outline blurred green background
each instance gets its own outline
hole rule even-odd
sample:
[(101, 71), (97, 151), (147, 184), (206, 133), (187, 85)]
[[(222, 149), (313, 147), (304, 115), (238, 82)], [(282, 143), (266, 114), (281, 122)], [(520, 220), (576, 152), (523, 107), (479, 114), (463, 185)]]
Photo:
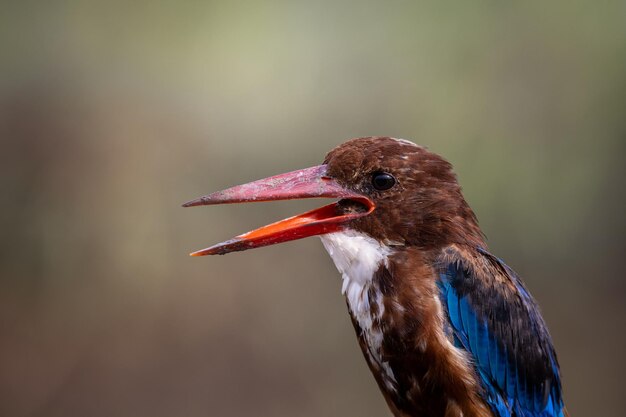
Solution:
[(386, 135), (410, 139), (444, 155), (455, 165), (468, 200), (476, 211), (493, 251), (521, 274), (540, 303), (555, 340), (564, 376), (565, 397), (572, 416), (622, 417), (626, 403), (623, 388), (626, 313), (624, 192), (626, 137), (626, 4), (622, 1), (576, 2), (411, 2), (111, 1), (49, 2), (3, 2), (0, 18), (0, 199), (0, 416), (390, 416), (358, 348), (340, 291), (340, 278), (317, 238), (222, 257), (188, 258), (187, 253), (266, 223), (319, 205), (319, 201), (182, 209), (181, 202), (230, 185), (319, 163), (328, 150), (351, 136)]

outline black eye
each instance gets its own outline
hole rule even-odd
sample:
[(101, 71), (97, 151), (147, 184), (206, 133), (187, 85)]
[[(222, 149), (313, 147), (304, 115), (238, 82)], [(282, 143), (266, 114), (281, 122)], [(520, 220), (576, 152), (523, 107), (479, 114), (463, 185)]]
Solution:
[(394, 186), (396, 182), (395, 178), (391, 175), (383, 172), (374, 173), (372, 177), (372, 184), (375, 189), (382, 191), (390, 189)]

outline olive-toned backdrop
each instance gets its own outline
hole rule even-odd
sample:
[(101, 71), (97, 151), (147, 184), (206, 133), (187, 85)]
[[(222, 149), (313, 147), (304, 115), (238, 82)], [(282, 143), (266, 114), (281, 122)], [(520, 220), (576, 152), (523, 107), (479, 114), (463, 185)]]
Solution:
[(556, 344), (563, 371), (565, 397), (572, 416), (618, 417), (624, 415), (625, 284), (624, 157), (626, 149), (626, 7), (622, 1), (580, 2), (420, 2), (109, 1), (5, 2), (0, 13), (0, 416), (386, 416), (390, 415), (360, 354), (340, 291), (340, 278), (317, 238), (220, 257), (188, 258), (187, 253), (320, 204), (316, 201), (185, 209), (179, 204), (210, 191), (273, 174), (318, 164), (328, 150), (349, 137), (386, 135), (410, 139), (444, 155), (455, 165), (466, 196), (480, 219), (492, 250), (520, 273), (540, 303)]

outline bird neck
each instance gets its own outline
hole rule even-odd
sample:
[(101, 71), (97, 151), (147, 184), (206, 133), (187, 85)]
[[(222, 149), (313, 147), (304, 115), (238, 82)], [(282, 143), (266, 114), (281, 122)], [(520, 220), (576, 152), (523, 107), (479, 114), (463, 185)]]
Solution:
[(490, 415), (485, 406), (477, 397), (478, 384), (470, 364), (452, 344), (445, 333), (441, 305), (437, 295), (432, 253), (414, 247), (388, 246), (365, 234), (350, 230), (320, 236), (324, 245), (342, 276), (342, 289), (363, 354), (389, 405), (396, 415), (446, 415), (447, 410), (457, 409), (465, 416), (485, 416)]
[(476, 215), (462, 196), (460, 188), (456, 185), (443, 193), (444, 197), (429, 200), (425, 199), (423, 203), (424, 207), (417, 206), (415, 217), (415, 226), (407, 242), (412, 246), (416, 246), (425, 251), (436, 252), (441, 249), (452, 244), (467, 245), (477, 247), (486, 247), (483, 233), (480, 229)]
[(388, 265), (389, 256), (394, 253), (394, 249), (363, 233), (352, 230), (347, 230), (321, 236), (322, 243), (334, 262), (342, 277), (342, 292), (345, 296), (349, 311), (356, 328), (360, 329), (360, 335), (366, 347), (363, 351), (369, 363), (377, 365), (377, 371), (380, 375), (382, 384), (389, 390), (394, 390), (397, 382), (389, 366), (383, 361), (381, 356), (383, 339), (383, 331), (380, 325), (384, 314), (384, 305), (383, 294), (376, 279), (378, 271)]

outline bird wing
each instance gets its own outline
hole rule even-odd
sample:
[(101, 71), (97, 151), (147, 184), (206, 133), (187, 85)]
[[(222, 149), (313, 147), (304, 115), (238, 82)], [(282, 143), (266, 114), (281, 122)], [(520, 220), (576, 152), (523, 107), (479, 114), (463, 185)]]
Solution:
[(499, 259), (482, 249), (472, 251), (449, 247), (439, 261), (439, 287), (442, 304), (446, 313), (448, 332), (457, 347), (466, 351), (472, 360), (483, 387), (485, 398), (497, 417), (564, 417), (558, 361), (548, 331), (537, 305), (517, 275)]

